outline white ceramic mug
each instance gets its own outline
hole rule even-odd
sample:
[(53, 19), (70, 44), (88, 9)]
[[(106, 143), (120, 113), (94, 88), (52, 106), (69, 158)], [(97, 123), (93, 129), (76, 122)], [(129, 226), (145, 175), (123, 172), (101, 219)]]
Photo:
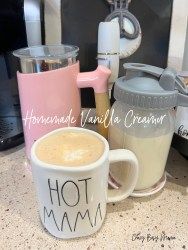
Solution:
[[(81, 128), (71, 128), (69, 127), (56, 130), (51, 132), (37, 140), (32, 147), (31, 154), (31, 161), (33, 177), (37, 192), (39, 206), (39, 210), (42, 223), (49, 232), (56, 237), (65, 239), (90, 235), (94, 233), (102, 226), (106, 213), (106, 203), (119, 201), (124, 199), (132, 193), (136, 184), (138, 176), (138, 164), (136, 156), (130, 151), (123, 149), (111, 150), (110, 152), (108, 143), (104, 137), (93, 131)], [(48, 164), (39, 160), (36, 155), (35, 152), (37, 144), (43, 139), (60, 131), (79, 131), (92, 134), (99, 138), (104, 144), (104, 154), (95, 162), (85, 166), (75, 167), (59, 166)], [(118, 190), (108, 189), (109, 163), (116, 162), (119, 161), (127, 161), (131, 167), (125, 179), (124, 183)]]

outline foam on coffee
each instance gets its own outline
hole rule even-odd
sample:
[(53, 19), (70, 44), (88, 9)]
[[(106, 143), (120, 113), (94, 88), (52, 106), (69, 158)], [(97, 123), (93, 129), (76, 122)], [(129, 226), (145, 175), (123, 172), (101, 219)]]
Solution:
[(99, 138), (92, 134), (86, 132), (72, 131), (60, 131), (53, 134), (41, 140), (38, 144), (36, 148), (36, 155), (38, 159), (46, 163), (61, 166), (82, 166), (90, 164), (98, 160), (102, 155), (104, 151), (104, 144)]

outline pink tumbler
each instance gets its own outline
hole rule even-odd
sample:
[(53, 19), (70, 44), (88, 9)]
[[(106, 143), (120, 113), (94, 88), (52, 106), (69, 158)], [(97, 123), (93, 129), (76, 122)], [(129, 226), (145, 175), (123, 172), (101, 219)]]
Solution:
[[(51, 45), (49, 46), (45, 46), (29, 47), (14, 51), (14, 55), (20, 59), (21, 71), (17, 73), (19, 91), (21, 107), (25, 141), (27, 158), (30, 159), (30, 150), (33, 143), (37, 139), (47, 133), (58, 128), (68, 126), (79, 126), (80, 122), (81, 104), (79, 88), (92, 87), (95, 93), (96, 107), (97, 116), (101, 116), (105, 114), (109, 107), (107, 84), (110, 74), (110, 70), (103, 66), (99, 66), (94, 72), (80, 73), (79, 70), (79, 61), (76, 60), (79, 51), (78, 47), (66, 45)], [(107, 138), (107, 130), (100, 124), (98, 132)]]

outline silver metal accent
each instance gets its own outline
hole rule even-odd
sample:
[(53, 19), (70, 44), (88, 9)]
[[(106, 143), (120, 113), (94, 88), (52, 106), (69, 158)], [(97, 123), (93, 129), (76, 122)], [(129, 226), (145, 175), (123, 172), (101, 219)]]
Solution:
[(36, 60), (34, 59), (30, 60), (24, 59), (20, 59), (21, 71), (23, 73), (36, 73), (48, 71), (54, 70), (72, 65), (73, 64), (77, 62), (76, 58), (68, 58), (70, 59), (47, 60)]
[(112, 55), (119, 55), (121, 53), (117, 52), (119, 53), (98, 53), (98, 55), (107, 55), (105, 56)]

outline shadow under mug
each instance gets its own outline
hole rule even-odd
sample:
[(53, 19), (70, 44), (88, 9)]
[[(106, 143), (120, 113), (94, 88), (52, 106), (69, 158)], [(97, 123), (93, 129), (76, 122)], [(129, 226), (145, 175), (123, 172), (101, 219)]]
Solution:
[[(109, 150), (109, 146), (107, 140), (96, 132), (86, 129), (74, 127), (70, 128), (61, 128), (47, 134), (39, 139), (33, 144), (31, 152), (31, 162), (33, 177), (36, 189), (38, 200), (39, 210), (42, 223), (47, 230), (54, 236), (65, 239), (86, 236), (94, 233), (102, 226), (106, 213), (106, 204), (109, 202), (115, 202), (120, 201), (128, 197), (133, 191), (137, 181), (138, 175), (138, 164), (136, 156), (131, 151), (123, 149)], [(45, 138), (55, 134), (60, 131), (64, 132), (69, 131), (82, 132), (94, 135), (104, 143), (104, 151), (101, 157), (95, 162), (88, 165), (76, 167), (60, 166), (45, 163), (39, 160), (36, 155), (36, 148), (39, 142)], [(118, 161), (126, 161), (129, 165), (129, 174), (125, 176), (124, 182), (118, 190), (108, 188), (109, 164)]]

